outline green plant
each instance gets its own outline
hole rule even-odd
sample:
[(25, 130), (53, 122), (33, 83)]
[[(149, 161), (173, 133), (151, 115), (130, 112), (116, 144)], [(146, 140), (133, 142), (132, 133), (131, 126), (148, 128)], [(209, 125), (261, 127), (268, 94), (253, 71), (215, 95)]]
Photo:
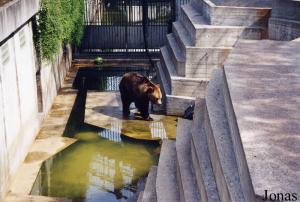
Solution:
[(34, 37), (36, 46), (43, 60), (52, 60), (59, 51), (62, 44), (67, 44), (69, 43), (77, 45), (79, 44), (83, 34), (84, 26), (84, 0), (41, 0), (41, 9), (36, 18), (36, 28), (34, 33)]

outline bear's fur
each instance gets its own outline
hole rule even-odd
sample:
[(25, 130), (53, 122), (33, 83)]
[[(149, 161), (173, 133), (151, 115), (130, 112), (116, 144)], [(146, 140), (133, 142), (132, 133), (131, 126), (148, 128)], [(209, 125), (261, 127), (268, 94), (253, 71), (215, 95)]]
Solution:
[(143, 119), (147, 120), (151, 120), (148, 110), (149, 108), (149, 101), (155, 104), (162, 104), (162, 95), (159, 84), (155, 84), (146, 77), (134, 72), (131, 72), (124, 74), (120, 82), (119, 87), (123, 108), (123, 116), (129, 116), (130, 112), (129, 108), (131, 103), (134, 102), (136, 107), (140, 112)]

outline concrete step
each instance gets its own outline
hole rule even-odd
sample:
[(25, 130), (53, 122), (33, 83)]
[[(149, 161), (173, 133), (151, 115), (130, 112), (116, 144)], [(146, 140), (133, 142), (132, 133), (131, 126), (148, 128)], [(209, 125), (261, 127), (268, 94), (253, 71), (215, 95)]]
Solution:
[(167, 95), (166, 104), (166, 113), (167, 115), (180, 116), (180, 117), (184, 115), (185, 110), (195, 102), (195, 98), (193, 97), (183, 96)]
[(197, 182), (198, 188), (201, 194), (201, 200), (211, 202), (218, 202), (220, 201), (217, 188), (213, 171), (210, 159), (210, 156), (208, 148), (207, 141), (204, 131), (203, 120), (204, 118), (203, 113), (205, 105), (205, 99), (197, 99), (195, 103), (195, 108), (193, 120), (192, 134), (191, 145), (192, 159), (192, 163), (193, 169), (197, 171), (195, 174)]
[(192, 41), (192, 45), (199, 47), (232, 47), (236, 42), (239, 38), (248, 39), (256, 39), (258, 40), (263, 38), (265, 33), (263, 33), (264, 29), (261, 27), (253, 26), (255, 27), (236, 26), (232, 26), (210, 25), (207, 21), (204, 16), (195, 9), (192, 4), (188, 4), (181, 7), (182, 10), (180, 20), (187, 30), (190, 35)]
[(137, 202), (143, 202), (143, 191), (141, 191), (138, 196)]
[(181, 195), (182, 201), (191, 202), (196, 202), (201, 201), (200, 195), (195, 177), (195, 173), (191, 164), (192, 160), (191, 153), (191, 130), (193, 122), (194, 121), (179, 118), (177, 126), (176, 145), (178, 173), (177, 177)]
[(158, 165), (157, 172), (156, 187), (157, 201), (164, 202), (179, 202), (180, 200), (179, 188), (178, 188), (176, 172), (176, 156), (175, 141), (169, 140), (164, 140), (162, 146), (161, 152)]
[(181, 51), (183, 55), (185, 63), (184, 62), (185, 75), (186, 77), (197, 78), (205, 79), (210, 77), (212, 71), (216, 68), (222, 67), (225, 60), (229, 54), (232, 49), (231, 47), (206, 47), (204, 48), (191, 46), (187, 32), (183, 25), (179, 22), (173, 22), (173, 30), (178, 46), (182, 51)]
[(177, 43), (176, 39), (173, 33), (167, 35), (167, 46), (171, 56), (172, 61), (175, 66), (176, 71), (179, 77), (180, 76), (185, 76), (185, 60), (183, 54), (184, 49), (181, 49)]
[(181, 50), (183, 50), (183, 53), (185, 57), (185, 50), (187, 47), (191, 47), (193, 46), (192, 39), (191, 40), (190, 35), (180, 21), (175, 21), (177, 22), (173, 22), (172, 27), (173, 34), (175, 35), (176, 39)]
[(227, 1), (221, 0), (211, 0), (215, 5), (219, 6), (223, 6), (240, 7), (244, 7), (267, 8), (272, 7), (273, 0), (250, 0), (252, 1), (246, 0), (225, 0)]
[(176, 77), (178, 78), (172, 78), (172, 95), (182, 96), (195, 97), (202, 97), (204, 96), (206, 92), (206, 88), (208, 83), (208, 81), (194, 78), (190, 78), (180, 77), (182, 78)]
[(171, 58), (169, 51), (167, 47), (162, 47), (161, 50), (161, 68), (162, 68), (166, 78), (171, 80), (171, 95), (194, 97), (204, 95), (206, 91), (206, 87), (208, 82), (208, 78), (205, 78), (206, 74), (203, 75), (202, 78), (196, 78), (180, 77), (174, 69), (174, 65)]
[(143, 192), (142, 202), (155, 202), (157, 201), (156, 192), (156, 186), (157, 170), (157, 166), (152, 166), (148, 175), (144, 191)]
[(223, 69), (219, 69), (214, 71), (213, 75), (211, 78), (210, 83), (207, 90), (206, 101), (206, 106), (204, 112), (204, 128), (208, 143), (208, 147), (212, 164), (213, 169), (221, 201), (233, 201), (240, 202), (245, 201), (244, 194), (242, 190), (235, 154), (232, 145), (232, 141), (229, 126), (226, 115), (223, 91), (223, 85), (224, 81), (223, 74)]
[[(160, 62), (158, 62), (156, 66), (157, 68), (159, 84), (160, 83), (162, 87), (163, 100), (163, 104), (161, 107), (160, 111), (165, 111), (167, 115), (183, 116), (185, 109), (193, 103), (195, 99), (194, 97), (185, 96), (181, 96), (171, 95), (171, 80), (168, 81), (164, 72), (162, 66)], [(169, 79), (171, 79), (170, 76)]]
[(239, 26), (258, 26), (267, 27), (271, 11), (271, 7), (272, 7), (270, 3), (266, 4), (262, 1), (254, 3), (250, 3), (254, 1), (226, 1), (220, 0), (222, 1), (198, 0), (193, 0), (192, 3), (195, 7), (199, 9), (198, 11), (204, 14), (205, 17), (211, 25), (216, 25)]
[(178, 76), (176, 71), (174, 63), (172, 61), (168, 48), (165, 46), (164, 46), (160, 48), (161, 57), (160, 59), (162, 68), (163, 68), (164, 73), (166, 76), (167, 80), (170, 80), (171, 82), (171, 77)]

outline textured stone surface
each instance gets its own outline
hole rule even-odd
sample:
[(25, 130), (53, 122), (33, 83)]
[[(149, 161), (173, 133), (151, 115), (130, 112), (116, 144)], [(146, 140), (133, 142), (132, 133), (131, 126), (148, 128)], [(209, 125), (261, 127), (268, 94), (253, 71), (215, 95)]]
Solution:
[(198, 189), (196, 180), (194, 176), (195, 175), (192, 164), (191, 165), (192, 160), (191, 151), (191, 132), (190, 128), (192, 128), (193, 121), (184, 119), (178, 119), (177, 129), (176, 142), (176, 146), (178, 173), (178, 177), (177, 179), (179, 184), (181, 185), (182, 193), (184, 201), (191, 202), (196, 202), (200, 201), (200, 194)]
[(212, 2), (218, 6), (226, 6), (243, 7), (271, 7), (272, 5), (272, 0), (211, 0)]
[[(207, 112), (204, 112), (205, 133), (206, 133), (208, 141), (208, 146), (213, 167), (219, 192), (220, 192), (220, 199), (223, 201), (253, 201), (254, 193), (244, 193), (242, 189), (236, 160), (234, 150), (232, 146), (232, 141), (230, 133), (228, 121), (226, 115), (223, 91), (223, 86), (222, 69), (217, 69), (219, 70), (215, 70), (211, 79), (207, 90), (206, 103)], [(226, 186), (228, 190), (228, 197), (226, 191)], [(246, 196), (251, 195), (248, 197)]]
[(197, 98), (195, 104), (195, 108), (193, 120), (192, 133), (191, 145), (192, 157), (192, 161), (193, 167), (195, 171), (195, 176), (197, 180), (198, 189), (200, 190), (201, 194), (201, 200), (203, 201), (216, 202), (220, 201), (217, 188), (214, 175), (212, 168), (208, 147), (207, 143), (207, 139), (205, 135), (203, 125), (205, 100)]
[(238, 38), (253, 39), (260, 39), (264, 37), (264, 29), (257, 27), (250, 27), (240, 26), (236, 23), (229, 25), (210, 25), (207, 21), (204, 16), (201, 15), (198, 10), (191, 5), (187, 4), (187, 5), (182, 6), (182, 10), (181, 21), (190, 34), (192, 41), (193, 45), (200, 47), (218, 47), (223, 46), (230, 47), (234, 45)]
[(296, 0), (273, 0), (272, 11), (272, 17), (276, 18), (280, 18), (289, 20), (293, 20), (300, 21), (300, 11), (299, 13), (300, 5), (300, 1)]
[[(170, 81), (171, 90), (170, 94), (172, 95), (181, 96), (190, 96), (188, 97), (204, 96), (206, 88), (207, 83), (206, 81), (207, 79), (206, 70), (203, 70), (203, 78), (191, 78), (179, 76), (178, 75), (175, 69), (175, 66), (171, 58), (170, 52), (167, 47), (162, 47), (161, 50), (161, 54), (162, 56), (161, 65), (157, 67), (162, 69), (162, 71), (159, 71), (161, 79), (165, 78), (168, 84)], [(164, 73), (164, 76), (161, 75), (161, 73)]]
[(166, 108), (167, 115), (182, 116), (183, 116), (185, 111), (188, 107), (194, 103), (195, 99), (196, 98), (190, 97), (181, 96), (167, 95), (167, 99)]
[(271, 18), (269, 20), (269, 38), (273, 40), (279, 40), (283, 41), (292, 40), (298, 37), (300, 37), (300, 1), (294, 0), (274, 0), (273, 2), (273, 6)]
[(299, 128), (300, 116), (299, 110), (300, 108), (300, 73), (299, 69), (300, 55), (295, 53), (300, 53), (300, 42), (248, 41), (241, 41), (236, 47), (225, 64), (225, 73), (232, 102), (241, 138), (245, 152), (254, 188), (257, 195), (263, 195), (265, 190), (277, 193), (300, 193), (300, 140)]
[(1, 5), (0, 10), (0, 42), (6, 38), (22, 25), (28, 21), (31, 17), (37, 13), (39, 9), (39, 5), (40, 1), (38, 0), (14, 0), (16, 1), (11, 1), (3, 5)]
[(162, 146), (157, 173), (156, 185), (157, 201), (166, 202), (179, 202), (180, 200), (179, 191), (177, 182), (176, 171), (176, 158), (175, 141), (169, 140), (164, 140)]
[(282, 18), (277, 18), (273, 17), (269, 19), (269, 38), (273, 40), (286, 41), (292, 40), (298, 38), (300, 35), (300, 20), (296, 21), (297, 20), (289, 20)]
[(156, 184), (157, 170), (157, 166), (152, 166), (148, 175), (146, 184), (145, 189), (143, 192), (142, 201), (143, 202), (155, 202), (157, 201), (156, 192)]

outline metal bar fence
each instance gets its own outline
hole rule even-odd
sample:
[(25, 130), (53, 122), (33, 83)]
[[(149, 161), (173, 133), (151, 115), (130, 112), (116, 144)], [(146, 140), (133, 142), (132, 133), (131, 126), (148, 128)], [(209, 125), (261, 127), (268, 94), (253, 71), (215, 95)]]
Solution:
[[(127, 56), (132, 55), (139, 55), (143, 56), (146, 52), (145, 47), (147, 47), (149, 53), (158, 53), (160, 47), (166, 43), (166, 35), (171, 32), (172, 22), (176, 20), (176, 15), (179, 15), (178, 6), (189, 1), (190, 0), (106, 0), (85, 0), (85, 30), (83, 38), (80, 45), (76, 50), (75, 55), (85, 54), (90, 55), (123, 55)], [(146, 14), (143, 20), (143, 6), (146, 7)], [(144, 33), (143, 26), (146, 26), (146, 37), (144, 37)], [(145, 39), (147, 44), (145, 45)]]

